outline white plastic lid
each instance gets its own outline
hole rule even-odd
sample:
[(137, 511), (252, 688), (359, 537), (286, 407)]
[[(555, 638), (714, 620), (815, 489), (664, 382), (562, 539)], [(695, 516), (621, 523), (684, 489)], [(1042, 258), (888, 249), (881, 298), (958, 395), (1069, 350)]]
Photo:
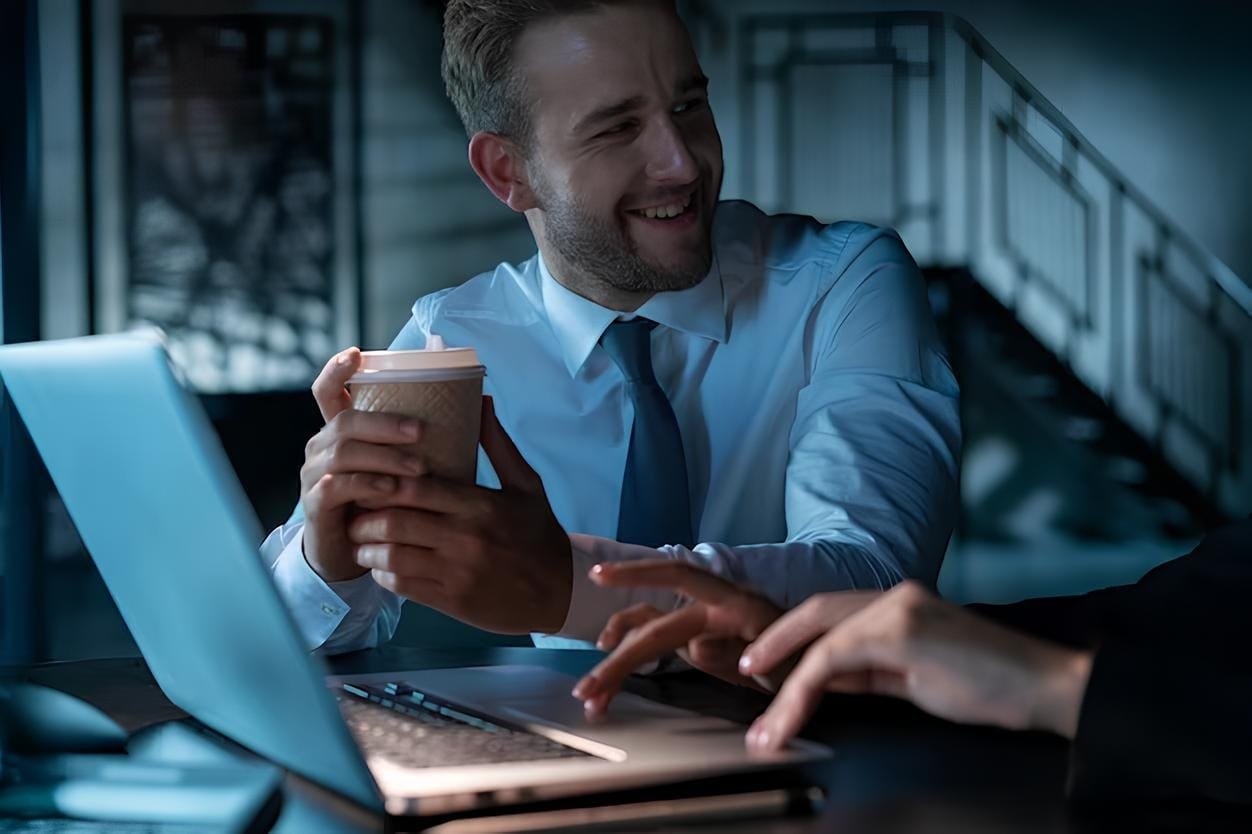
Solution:
[(420, 350), (398, 350), (362, 351), (362, 366), (349, 382), (363, 382), (372, 379), (381, 379), (380, 374), (389, 377), (401, 374), (445, 371), (450, 372), (462, 371), (470, 374), (481, 373), (483, 369), (475, 348), (445, 348), (442, 338), (433, 334), (428, 341), (427, 349)]

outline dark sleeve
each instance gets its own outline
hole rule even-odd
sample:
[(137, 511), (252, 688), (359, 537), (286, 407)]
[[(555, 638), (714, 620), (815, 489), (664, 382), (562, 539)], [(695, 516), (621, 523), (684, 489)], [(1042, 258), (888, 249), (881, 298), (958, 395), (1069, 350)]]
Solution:
[(1189, 554), (1155, 568), (1133, 585), (1112, 588), (1077, 597), (1031, 600), (1014, 605), (974, 607), (995, 621), (1042, 638), (1096, 650), (1071, 753), (1070, 792), (1075, 801), (1129, 797), (1218, 799), (1227, 802), (1252, 803), (1252, 660), (1245, 641), (1252, 635), (1252, 521), (1241, 521), (1212, 532)]
[(1115, 637), (1149, 645), (1177, 642), (1201, 645), (1221, 634), (1246, 633), (1252, 620), (1252, 519), (1226, 525), (1208, 534), (1192, 552), (1154, 568), (1134, 584), (1104, 589), (1079, 596), (1034, 599), (1008, 605), (974, 605), (969, 608), (1004, 625), (1041, 638), (1077, 647), (1092, 648)]
[(1071, 751), (1068, 792), (1075, 802), (1141, 798), (1160, 800), (1205, 798), (1230, 803), (1252, 803), (1252, 673), (1242, 641), (1244, 634), (1213, 635), (1208, 645), (1177, 644), (1164, 646), (1142, 645), (1115, 639), (1104, 643), (1096, 653)]

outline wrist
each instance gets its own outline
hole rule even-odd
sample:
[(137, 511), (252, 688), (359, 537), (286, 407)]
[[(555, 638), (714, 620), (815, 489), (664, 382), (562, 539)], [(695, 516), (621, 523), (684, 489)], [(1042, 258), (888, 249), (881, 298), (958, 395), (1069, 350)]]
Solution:
[(563, 559), (558, 559), (557, 578), (553, 594), (554, 603), (550, 608), (546, 622), (536, 630), (544, 634), (559, 634), (568, 620), (573, 597), (573, 549), (567, 538)]
[(550, 635), (560, 634), (570, 619), (570, 610), (573, 603), (573, 569), (573, 548), (570, 543), (567, 537), (562, 556), (557, 556), (553, 568), (551, 596), (552, 604), (545, 607), (542, 612), (542, 622), (538, 622), (531, 630)]
[(1049, 654), (1044, 663), (1039, 685), (1032, 724), (1034, 728), (1052, 732), (1072, 741), (1076, 733), (1081, 706), (1092, 668), (1093, 652), (1088, 650), (1077, 650), (1058, 647), (1049, 647)]
[(326, 583), (340, 582), (358, 578), (366, 574), (369, 570), (358, 565), (353, 562), (349, 569), (336, 571), (320, 564), (318, 560), (309, 556), (308, 535), (302, 535), (301, 546), (301, 553), (307, 565)]

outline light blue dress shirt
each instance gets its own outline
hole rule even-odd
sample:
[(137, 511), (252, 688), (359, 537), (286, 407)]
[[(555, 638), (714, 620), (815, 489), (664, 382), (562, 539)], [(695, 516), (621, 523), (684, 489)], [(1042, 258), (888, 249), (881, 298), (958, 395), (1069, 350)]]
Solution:
[[(597, 341), (618, 313), (577, 295), (554, 280), (538, 255), (517, 266), (504, 264), (463, 284), (419, 299), (392, 348), (420, 348), (434, 332), (450, 346), (474, 346), (488, 370), (484, 391), (494, 396), (497, 415), (521, 452), (542, 478), (554, 511), (571, 538), (574, 554), (574, 593), (561, 636), (535, 635), (537, 646), (586, 645), (616, 610), (642, 601), (670, 611), (687, 600), (670, 590), (598, 588), (585, 575), (599, 561), (663, 557), (693, 562), (728, 579), (754, 587), (783, 607), (792, 607), (814, 593), (851, 588), (885, 588), (909, 576), (933, 585), (956, 517), (960, 433), (957, 386), (936, 333), (919, 270), (894, 231), (853, 223), (823, 225), (809, 217), (764, 214), (747, 202), (722, 202), (714, 223), (714, 263), (706, 279), (689, 290), (656, 294), (635, 312), (658, 323), (652, 334), (656, 377), (672, 403), (684, 444), (697, 547), (668, 546), (655, 549), (613, 542), (633, 412), (621, 373)], [(375, 645), (391, 637), (402, 601), (368, 576), (328, 585), (310, 569), (301, 552), (302, 522), (298, 514), (268, 537), (262, 548), (311, 648), (333, 653)], [(479, 483), (499, 485), (480, 451)]]

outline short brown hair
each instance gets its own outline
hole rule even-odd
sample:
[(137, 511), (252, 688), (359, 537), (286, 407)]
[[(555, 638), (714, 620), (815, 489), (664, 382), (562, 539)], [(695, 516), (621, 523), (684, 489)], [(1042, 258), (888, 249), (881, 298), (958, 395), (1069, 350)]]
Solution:
[[(527, 27), (550, 17), (587, 12), (601, 7), (640, 0), (448, 0), (445, 11), (441, 68), (446, 90), (459, 115), (468, 135), (483, 131), (498, 133), (528, 146), (532, 127), (522, 78), (513, 70), (513, 49)], [(674, 8), (674, 0), (666, 0), (662, 5)]]

